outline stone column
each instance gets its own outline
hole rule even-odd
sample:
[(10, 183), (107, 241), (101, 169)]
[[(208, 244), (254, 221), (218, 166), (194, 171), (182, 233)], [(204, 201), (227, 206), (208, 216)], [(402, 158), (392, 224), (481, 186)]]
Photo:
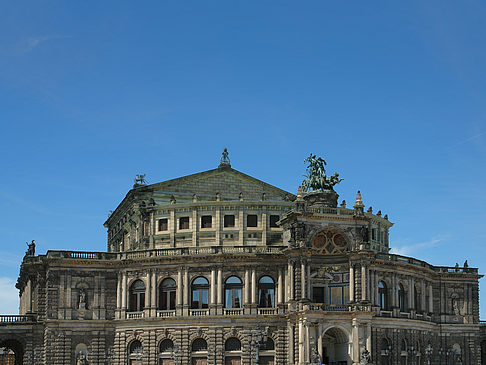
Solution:
[(288, 341), (289, 345), (288, 352), (288, 358), (289, 356), (288, 363), (289, 365), (293, 365), (294, 363), (294, 325), (289, 322), (288, 323)]
[(352, 351), (351, 356), (353, 363), (353, 365), (358, 365), (359, 363), (359, 349), (359, 324), (356, 318), (355, 317), (352, 321), (352, 341), (351, 339), (352, 347)]
[(261, 224), (262, 226), (262, 244), (265, 245), (266, 245), (267, 239), (267, 226), (268, 228), (267, 221), (267, 216), (266, 212), (262, 212)]
[(175, 235), (177, 231), (177, 224), (175, 216), (175, 210), (171, 208), (170, 213), (169, 225), (170, 239), (170, 243), (172, 247), (176, 247)]
[(322, 323), (319, 323), (317, 330), (318, 331), (317, 336), (317, 340), (318, 352), (320, 359), (323, 359), (323, 355), (324, 355), (322, 351), (323, 345), (323, 335), (322, 330), (323, 332), (323, 327)]
[(301, 299), (305, 299), (306, 297), (306, 267), (305, 260), (303, 259), (301, 259)]
[(372, 340), (371, 327), (371, 323), (367, 323), (366, 326), (366, 348), (371, 354), (372, 352)]
[(183, 315), (182, 314), (183, 300), (183, 291), (184, 293), (182, 267), (178, 267), (177, 285), (176, 306), (176, 314), (179, 316)]
[(294, 285), (294, 265), (293, 261), (289, 261), (288, 266), (288, 274), (289, 300), (294, 300), (294, 292), (295, 294)]
[(277, 293), (277, 305), (280, 305), (282, 302), (283, 284), (282, 273), (282, 269), (278, 269), (278, 274)]
[(184, 282), (183, 293), (183, 315), (187, 316), (189, 313), (190, 302), (189, 297), (190, 288), (189, 287), (189, 277), (188, 268), (184, 268), (184, 273), (183, 278)]
[(246, 307), (250, 304), (251, 300), (251, 294), (250, 289), (251, 291), (250, 279), (250, 275), (249, 268), (247, 267), (245, 268), (244, 287), (244, 299), (243, 297), (244, 303), (244, 307)]
[(146, 317), (149, 317), (150, 313), (151, 293), (151, 276), (149, 270), (146, 275), (146, 280), (145, 297), (145, 301), (143, 310)]
[(298, 322), (299, 328), (299, 364), (303, 364), (305, 360), (304, 357), (304, 330), (302, 320), (299, 320), (299, 324)]
[(379, 283), (379, 276), (377, 271), (375, 271), (374, 274), (375, 278), (374, 282), (375, 284), (374, 293), (375, 301), (375, 305), (379, 306), (379, 287), (378, 289)]
[[(252, 269), (251, 276), (251, 304), (253, 308), (257, 307), (256, 306), (257, 300), (257, 286), (256, 275), (256, 271), (253, 267)], [(252, 308), (252, 312), (256, 311), (253, 309)]]
[(218, 268), (217, 287), (217, 297), (218, 313), (221, 314), (222, 314), (223, 301), (222, 297), (223, 295), (223, 290), (222, 271), (222, 267)]
[(119, 312), (122, 306), (122, 281), (122, 277), (120, 273), (118, 273), (117, 288), (117, 318), (119, 318)]
[(415, 290), (414, 281), (413, 277), (410, 277), (409, 280), (409, 284), (408, 303), (408, 311), (413, 308), (416, 312), (418, 309), (419, 308), (415, 308), (414, 298), (415, 294)]
[(305, 343), (304, 354), (304, 358), (307, 363), (310, 362), (310, 341), (311, 337), (310, 334), (310, 323), (307, 321), (304, 322), (305, 332), (305, 340), (304, 338)]
[(350, 264), (350, 280), (350, 285), (349, 290), (350, 302), (355, 302), (355, 286), (354, 269), (354, 265), (352, 264)]
[(213, 268), (211, 271), (210, 284), (210, 314), (212, 315), (216, 315), (217, 313), (217, 284), (217, 274), (216, 269)]
[(151, 316), (156, 316), (157, 304), (157, 275), (155, 271), (153, 271), (152, 274), (152, 279), (151, 281), (152, 285), (151, 304)]
[(192, 224), (190, 225), (192, 228), (192, 245), (194, 246), (198, 246), (198, 242), (197, 237), (200, 225), (198, 214), (196, 213), (198, 213), (196, 208), (195, 207), (192, 211)]
[(124, 273), (122, 274), (122, 278), (121, 295), (122, 309), (125, 310), (127, 309), (127, 277), (126, 273)]
[(244, 219), (244, 213), (243, 206), (240, 206), (238, 212), (238, 231), (239, 229), (238, 236), (238, 244), (241, 246), (245, 244), (244, 235), (244, 226), (245, 228)]
[(309, 262), (308, 261), (307, 268), (307, 276), (306, 274), (307, 282), (307, 299), (311, 299), (312, 294), (311, 291), (311, 267)]
[(371, 305), (375, 305), (376, 304), (375, 299), (375, 290), (376, 292), (375, 283), (375, 274), (373, 269), (368, 268), (369, 280), (369, 299), (371, 303)]
[(420, 310), (422, 311), (426, 311), (426, 305), (427, 307), (426, 298), (426, 289), (425, 280), (421, 280), (420, 282), (421, 288), (421, 297)]
[(221, 209), (219, 206), (216, 208), (215, 215), (215, 242), (218, 246), (222, 244), (221, 235)]
[(361, 265), (361, 300), (364, 301), (368, 300), (367, 291), (367, 281), (368, 283), (367, 276), (367, 269), (365, 264), (363, 262)]

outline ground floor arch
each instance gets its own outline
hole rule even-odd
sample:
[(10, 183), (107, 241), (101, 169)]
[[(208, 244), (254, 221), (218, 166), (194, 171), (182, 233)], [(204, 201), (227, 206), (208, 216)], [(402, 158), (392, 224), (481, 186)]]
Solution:
[(0, 365), (23, 365), (24, 347), (18, 340), (14, 339), (6, 339), (4, 340), (0, 340)]
[(321, 335), (319, 341), (319, 347), (321, 362), (326, 365), (347, 365), (352, 363), (349, 355), (349, 349), (350, 337), (346, 330), (340, 327), (334, 326), (324, 330)]

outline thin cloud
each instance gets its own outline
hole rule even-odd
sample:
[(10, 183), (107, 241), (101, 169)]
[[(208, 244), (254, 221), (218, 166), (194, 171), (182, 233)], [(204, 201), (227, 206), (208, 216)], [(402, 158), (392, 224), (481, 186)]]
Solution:
[(442, 237), (443, 238), (434, 238), (428, 241), (422, 242), (406, 245), (393, 247), (389, 253), (405, 256), (418, 256), (421, 250), (438, 246), (446, 239)]
[(54, 35), (56, 36), (40, 36), (30, 37), (23, 41), (22, 51), (25, 53), (30, 52), (43, 43), (51, 40), (72, 38), (69, 36), (60, 36)]
[(458, 142), (450, 146), (448, 149), (452, 149), (467, 143), (472, 141), (484, 135), (485, 135), (486, 132), (480, 132), (482, 133), (478, 133), (468, 138)]

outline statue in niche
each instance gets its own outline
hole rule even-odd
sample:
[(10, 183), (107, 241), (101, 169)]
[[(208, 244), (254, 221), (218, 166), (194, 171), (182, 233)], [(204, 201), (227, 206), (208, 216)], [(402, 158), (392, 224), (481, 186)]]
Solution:
[(81, 310), (85, 310), (86, 308), (86, 294), (84, 289), (81, 289), (79, 294), (79, 298), (78, 309)]
[(364, 349), (361, 354), (361, 359), (360, 364), (370, 364), (371, 362), (371, 356), (370, 352), (366, 349)]
[(455, 316), (456, 315), (461, 315), (459, 305), (459, 299), (455, 294), (452, 298), (452, 308)]
[(82, 353), (79, 353), (77, 360), (76, 365), (87, 365), (88, 363), (87, 358), (85, 354), (81, 352)]

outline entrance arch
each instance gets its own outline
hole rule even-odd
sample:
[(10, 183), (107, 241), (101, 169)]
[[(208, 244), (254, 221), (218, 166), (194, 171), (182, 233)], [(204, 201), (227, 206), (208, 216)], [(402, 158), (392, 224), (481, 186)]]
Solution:
[(349, 336), (347, 332), (343, 329), (339, 327), (334, 326), (329, 328), (323, 332), (322, 337), (321, 355), (322, 359), (322, 363), (326, 365), (346, 365), (351, 364), (350, 357), (348, 353), (349, 345)]
[(9, 339), (0, 341), (0, 364), (17, 365), (22, 365), (23, 363), (24, 348), (20, 342), (14, 339)]

